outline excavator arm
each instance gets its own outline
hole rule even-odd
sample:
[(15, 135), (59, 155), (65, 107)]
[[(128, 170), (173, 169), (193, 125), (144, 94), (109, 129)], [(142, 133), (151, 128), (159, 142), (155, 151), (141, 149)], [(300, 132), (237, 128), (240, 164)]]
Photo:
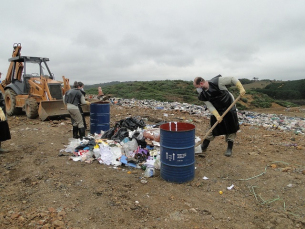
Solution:
[[(4, 88), (9, 84), (12, 82), (12, 75), (16, 78), (16, 79), (20, 80), (21, 78), (22, 73), (23, 69), (23, 63), (20, 62), (15, 64), (15, 70), (14, 67), (15, 62), (11, 62), (9, 66), (7, 74), (5, 79), (1, 82), (0, 86), (0, 90), (4, 93)], [(21, 44), (19, 43), (15, 43), (13, 46), (13, 50), (12, 57), (15, 57), (20, 56), (21, 48)], [(12, 74), (13, 72), (14, 70), (15, 72), (15, 74)]]

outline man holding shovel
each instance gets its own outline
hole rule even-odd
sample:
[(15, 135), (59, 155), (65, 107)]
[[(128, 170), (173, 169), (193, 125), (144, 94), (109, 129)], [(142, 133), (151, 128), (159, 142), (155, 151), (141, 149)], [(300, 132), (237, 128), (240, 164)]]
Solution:
[[(224, 156), (231, 156), (234, 140), (236, 136), (236, 132), (239, 130), (239, 126), (237, 113), (235, 104), (239, 98), (245, 94), (245, 90), (239, 80), (234, 77), (222, 77), (219, 75), (208, 81), (205, 80), (201, 77), (195, 77), (193, 84), (196, 88), (199, 94), (198, 99), (204, 102), (209, 110), (213, 115), (210, 120), (210, 129), (204, 138), (204, 140), (201, 146), (202, 152), (206, 151), (209, 144), (215, 137), (221, 135), (226, 135), (225, 139), (228, 144), (228, 146)], [(235, 101), (232, 94), (227, 89), (226, 85), (234, 85), (238, 88), (240, 93), (239, 97)]]

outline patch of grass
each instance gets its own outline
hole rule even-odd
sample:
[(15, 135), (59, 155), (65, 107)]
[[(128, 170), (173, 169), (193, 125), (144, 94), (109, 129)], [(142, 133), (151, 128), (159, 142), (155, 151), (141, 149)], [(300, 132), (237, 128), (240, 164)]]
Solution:
[(238, 102), (237, 101), (236, 106), (239, 110), (247, 110), (248, 108), (240, 103)]
[(277, 100), (274, 102), (280, 105), (280, 106), (287, 107), (298, 107), (298, 105), (288, 101), (278, 100)]
[(272, 106), (272, 102), (273, 102), (275, 101), (268, 96), (264, 94), (260, 93), (255, 93), (257, 94), (253, 95), (253, 101), (251, 102), (251, 106), (252, 105), (258, 108), (270, 108)]
[(240, 100), (245, 103), (249, 102), (248, 101), (247, 98), (241, 98)]

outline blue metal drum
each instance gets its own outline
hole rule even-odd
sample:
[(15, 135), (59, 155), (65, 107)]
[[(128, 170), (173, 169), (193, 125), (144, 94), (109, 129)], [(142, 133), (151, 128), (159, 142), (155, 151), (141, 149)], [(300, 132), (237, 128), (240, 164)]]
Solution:
[(110, 126), (110, 106), (109, 102), (97, 102), (95, 103), (91, 103), (90, 108), (90, 133), (93, 134), (95, 133), (100, 134), (101, 130), (105, 131), (109, 130)]
[(170, 182), (179, 183), (190, 181), (194, 179), (195, 171), (195, 127), (193, 124), (178, 122), (171, 122), (160, 125), (160, 148), (161, 170), (161, 177), (165, 180)]

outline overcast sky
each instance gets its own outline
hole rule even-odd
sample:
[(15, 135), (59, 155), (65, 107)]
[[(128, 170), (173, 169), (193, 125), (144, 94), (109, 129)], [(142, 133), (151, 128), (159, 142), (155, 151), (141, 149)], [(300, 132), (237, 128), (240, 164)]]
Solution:
[(209, 79), (219, 74), (251, 79), (255, 77), (262, 79), (293, 80), (305, 79), (305, 0), (159, 0), (51, 0), (30, 0), (24, 1), (10, 0), (1, 2), (0, 13), (0, 71), (3, 79), (6, 75), (13, 49), (13, 43), (22, 43), (21, 55), (50, 57), (49, 66), (57, 79), (61, 80), (63, 75), (72, 81), (81, 81), (88, 85), (116, 81), (183, 80), (193, 80), (197, 75)]

